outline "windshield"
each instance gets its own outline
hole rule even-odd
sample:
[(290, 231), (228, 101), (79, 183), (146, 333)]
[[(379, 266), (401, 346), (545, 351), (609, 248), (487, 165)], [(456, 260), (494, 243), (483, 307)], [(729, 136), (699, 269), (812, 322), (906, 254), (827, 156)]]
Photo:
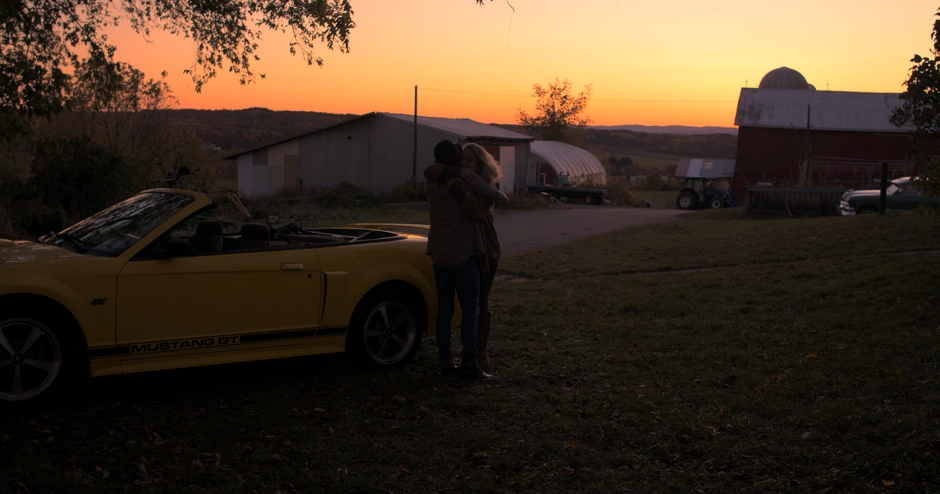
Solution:
[(130, 198), (90, 217), (49, 238), (46, 242), (74, 249), (98, 251), (107, 255), (118, 255), (147, 235), (194, 200), (191, 196), (164, 192), (146, 192)]

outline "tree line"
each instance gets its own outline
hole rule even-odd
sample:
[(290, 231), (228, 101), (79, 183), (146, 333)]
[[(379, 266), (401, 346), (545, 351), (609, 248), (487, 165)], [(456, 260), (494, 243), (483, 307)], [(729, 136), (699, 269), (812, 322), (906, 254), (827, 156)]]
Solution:
[(603, 130), (587, 128), (583, 130), (583, 142), (587, 145), (596, 147), (601, 146), (612, 146), (642, 150), (647, 152), (686, 156), (687, 157), (705, 157), (719, 159), (733, 159), (736, 153), (737, 137), (729, 134), (700, 134), (694, 135), (651, 133), (647, 133), (624, 130)]

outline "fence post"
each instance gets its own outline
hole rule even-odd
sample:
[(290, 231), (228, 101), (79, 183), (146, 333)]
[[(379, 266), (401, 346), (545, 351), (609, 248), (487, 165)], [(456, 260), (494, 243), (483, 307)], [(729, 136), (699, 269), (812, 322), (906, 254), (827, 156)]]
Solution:
[(884, 215), (886, 208), (886, 193), (888, 177), (888, 162), (882, 162), (881, 174), (880, 193), (879, 210), (879, 214)]

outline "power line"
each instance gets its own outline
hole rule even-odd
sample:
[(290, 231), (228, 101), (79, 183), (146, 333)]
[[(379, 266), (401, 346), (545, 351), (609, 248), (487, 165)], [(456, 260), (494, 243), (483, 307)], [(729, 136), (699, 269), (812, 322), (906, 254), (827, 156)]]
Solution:
[(485, 93), (465, 91), (461, 91), (429, 88), (424, 87), (420, 87), (421, 90), (428, 91), (447, 92), (451, 93), (468, 94), (474, 95), (493, 96), (509, 97), (520, 98), (531, 98), (534, 96), (528, 95), (529, 96), (512, 95), (489, 93)]
[(624, 102), (647, 103), (736, 103), (738, 100), (661, 100), (639, 99), (613, 99), (591, 98), (591, 101), (601, 101)]
[[(590, 98), (591, 101), (619, 102), (640, 103), (736, 103), (738, 100), (664, 100), (642, 99), (621, 99), (599, 98)], [(428, 88), (422, 87), (421, 90), (473, 95), (486, 96), (493, 96), (517, 98), (525, 98), (530, 99), (535, 97), (531, 95), (515, 95), (466, 91), (449, 90), (443, 89)]]

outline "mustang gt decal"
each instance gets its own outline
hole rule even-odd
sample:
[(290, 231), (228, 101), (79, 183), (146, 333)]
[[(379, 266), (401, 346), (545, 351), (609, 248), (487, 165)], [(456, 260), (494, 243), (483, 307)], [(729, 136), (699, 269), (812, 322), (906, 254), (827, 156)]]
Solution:
[(224, 336), (154, 342), (90, 349), (91, 358), (101, 358), (122, 355), (138, 355), (148, 353), (156, 353), (227, 346), (303, 338), (318, 337), (341, 336), (347, 333), (347, 327), (329, 327), (331, 328), (308, 329), (288, 331), (273, 333), (264, 333)]
[(193, 348), (238, 344), (240, 340), (241, 336), (224, 336), (222, 337), (214, 337), (153, 343), (147, 343), (136, 345), (130, 345), (130, 354), (134, 354), (188, 349)]

